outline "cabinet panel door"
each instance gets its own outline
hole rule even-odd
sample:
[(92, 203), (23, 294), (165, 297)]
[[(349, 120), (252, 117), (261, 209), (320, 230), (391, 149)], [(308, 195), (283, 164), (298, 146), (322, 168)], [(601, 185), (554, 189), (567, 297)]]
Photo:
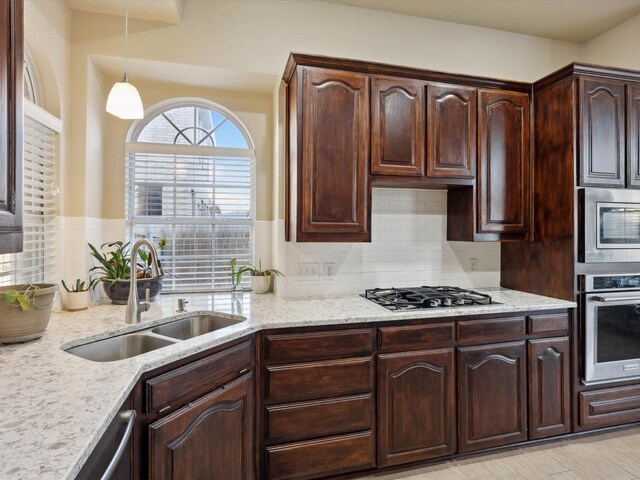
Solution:
[(465, 452), (515, 443), (527, 440), (526, 346), (524, 341), (512, 343), (488, 345), (479, 347), (466, 347), (458, 349), (458, 430), (459, 452)]
[(531, 439), (543, 438), (568, 433), (571, 427), (570, 420), (570, 400), (571, 396), (570, 377), (570, 364), (569, 341), (567, 337), (530, 341), (528, 347), (529, 391), (529, 435)]
[(378, 367), (378, 460), (380, 467), (418, 461), (451, 454), (455, 451), (455, 409), (454, 354), (453, 349), (437, 350), (379, 355)]
[(18, 252), (22, 251), (23, 233), (22, 216), (23, 194), (22, 184), (23, 152), (23, 0), (6, 0), (0, 3), (0, 254)]
[(150, 444), (150, 478), (157, 480), (214, 479), (231, 480), (247, 480), (253, 478), (253, 404), (252, 381), (251, 376), (245, 376), (222, 389), (217, 390), (149, 426)]
[(627, 108), (626, 112), (627, 116), (627, 187), (632, 188), (640, 188), (640, 85), (627, 85)]
[(375, 77), (372, 80), (372, 173), (376, 174), (408, 176), (422, 176), (424, 172), (424, 151), (425, 147), (424, 136), (424, 93), (425, 84), (419, 81), (401, 78)]
[(530, 216), (530, 142), (529, 127), (530, 123), (529, 102), (529, 95), (525, 93), (493, 90), (480, 90), (478, 124), (479, 148), (477, 189), (478, 201), (477, 212), (478, 216), (477, 227), (478, 233), (526, 234), (529, 230)]
[(298, 201), (302, 203), (298, 220), (298, 241), (304, 241), (366, 241), (370, 238), (369, 215), (370, 189), (368, 183), (369, 131), (369, 79), (364, 75), (327, 69), (306, 67), (302, 69), (303, 100), (303, 149), (301, 162)]
[(477, 89), (441, 84), (435, 84), (428, 87), (427, 100), (427, 176), (432, 177), (465, 178), (475, 178), (476, 161)]
[(612, 186), (623, 187), (625, 183), (625, 120), (624, 83), (615, 81), (579, 78), (580, 136), (580, 186)]

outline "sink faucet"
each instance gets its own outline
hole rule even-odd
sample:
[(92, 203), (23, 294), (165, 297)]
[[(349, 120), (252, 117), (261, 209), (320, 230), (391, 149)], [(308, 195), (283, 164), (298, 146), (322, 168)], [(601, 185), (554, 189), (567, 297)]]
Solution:
[(140, 303), (138, 299), (137, 276), (137, 261), (139, 248), (143, 245), (147, 246), (149, 250), (149, 258), (151, 262), (151, 271), (152, 279), (160, 275), (160, 270), (157, 252), (153, 244), (148, 239), (141, 239), (136, 241), (131, 249), (131, 263), (130, 286), (128, 301), (125, 319), (126, 323), (132, 324), (141, 322), (141, 312), (149, 310), (150, 306), (149, 289), (146, 289), (145, 301)]

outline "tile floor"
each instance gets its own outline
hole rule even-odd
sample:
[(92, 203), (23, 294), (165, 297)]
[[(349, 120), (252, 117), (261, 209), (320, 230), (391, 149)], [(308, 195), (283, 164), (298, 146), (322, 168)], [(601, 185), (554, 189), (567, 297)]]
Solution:
[(539, 480), (629, 480), (640, 479), (640, 428), (626, 430), (561, 441), (498, 453), (444, 462), (401, 472), (364, 477), (368, 480)]

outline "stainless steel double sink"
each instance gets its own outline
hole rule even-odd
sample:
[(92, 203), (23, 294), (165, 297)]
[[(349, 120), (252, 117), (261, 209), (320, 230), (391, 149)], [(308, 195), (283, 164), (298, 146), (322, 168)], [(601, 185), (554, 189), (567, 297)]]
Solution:
[(213, 314), (199, 314), (180, 318), (174, 321), (146, 329), (69, 348), (64, 351), (85, 359), (97, 362), (107, 362), (121, 360), (143, 354), (185, 340), (209, 333), (245, 321), (243, 317), (230, 317)]

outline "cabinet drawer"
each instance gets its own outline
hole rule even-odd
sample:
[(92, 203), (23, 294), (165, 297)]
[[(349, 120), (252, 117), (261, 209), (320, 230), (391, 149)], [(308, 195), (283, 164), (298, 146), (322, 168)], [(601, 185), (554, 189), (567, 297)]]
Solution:
[(267, 362), (286, 362), (290, 363), (299, 361), (318, 360), (325, 358), (340, 357), (350, 357), (369, 354), (373, 351), (374, 345), (373, 329), (359, 329), (355, 330), (331, 331), (295, 334), (267, 335), (264, 340), (264, 357)]
[(580, 427), (595, 428), (619, 424), (630, 423), (640, 421), (640, 386), (630, 386), (590, 392), (581, 392), (579, 396)]
[(355, 396), (271, 406), (266, 407), (266, 428), (267, 440), (271, 443), (277, 443), (294, 441), (373, 429), (374, 398), (371, 393)]
[(361, 393), (372, 391), (374, 384), (374, 372), (373, 363), (371, 357), (366, 357), (288, 365), (272, 366), (266, 368), (266, 402), (271, 403), (280, 403), (290, 401), (324, 398)]
[(384, 352), (394, 351), (417, 350), (427, 348), (431, 348), (451, 346), (454, 340), (454, 323), (444, 323), (442, 324), (420, 325), (392, 327), (383, 327), (379, 328), (379, 342), (380, 350)]
[(253, 368), (253, 342), (246, 342), (197, 361), (149, 380), (146, 383), (146, 399), (148, 412), (158, 410), (177, 401), (184, 403), (201, 396), (230, 381)]
[(524, 317), (510, 317), (504, 318), (463, 321), (458, 322), (457, 327), (457, 340), (460, 342), (475, 341), (499, 341), (520, 338), (525, 335), (525, 321)]
[(292, 479), (308, 479), (322, 477), (371, 468), (375, 466), (375, 448), (374, 437), (371, 431), (361, 433), (339, 436), (304, 442), (294, 443), (266, 448), (267, 479), (271, 480)]
[(569, 319), (568, 314), (564, 313), (559, 314), (533, 315), (528, 317), (528, 333), (533, 335), (560, 334), (564, 335), (568, 332), (569, 326)]

